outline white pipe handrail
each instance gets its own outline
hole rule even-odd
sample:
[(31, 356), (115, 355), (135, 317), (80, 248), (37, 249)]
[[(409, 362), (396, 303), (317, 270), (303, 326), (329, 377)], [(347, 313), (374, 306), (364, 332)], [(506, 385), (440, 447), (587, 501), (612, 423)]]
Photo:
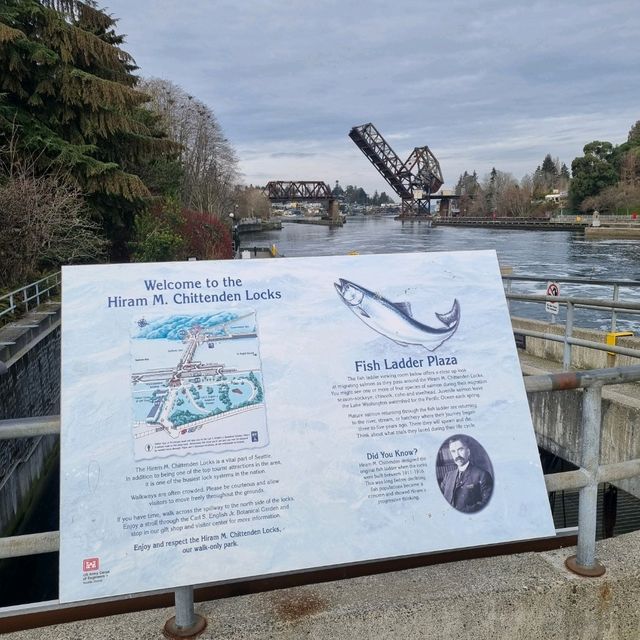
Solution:
[(61, 283), (61, 272), (57, 271), (38, 280), (0, 296), (0, 322), (18, 312), (25, 312), (40, 305), (45, 300), (49, 300), (54, 293), (59, 291)]

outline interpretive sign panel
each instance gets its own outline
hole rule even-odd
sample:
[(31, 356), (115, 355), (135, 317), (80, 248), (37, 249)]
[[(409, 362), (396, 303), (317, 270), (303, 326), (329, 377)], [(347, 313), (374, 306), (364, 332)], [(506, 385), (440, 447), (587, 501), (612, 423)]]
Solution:
[(63, 347), (60, 598), (63, 602), (552, 535), (554, 531), (495, 252), (471, 252), (70, 267), (63, 269)]

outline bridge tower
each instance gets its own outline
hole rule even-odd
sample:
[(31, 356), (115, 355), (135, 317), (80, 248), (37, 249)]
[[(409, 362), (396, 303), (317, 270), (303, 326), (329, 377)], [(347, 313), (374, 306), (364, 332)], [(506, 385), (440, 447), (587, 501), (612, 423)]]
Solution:
[(349, 136), (402, 200), (402, 214), (407, 215), (429, 215), (432, 195), (439, 190), (443, 183), (439, 162), (427, 146), (415, 148), (404, 163), (371, 122), (351, 129)]

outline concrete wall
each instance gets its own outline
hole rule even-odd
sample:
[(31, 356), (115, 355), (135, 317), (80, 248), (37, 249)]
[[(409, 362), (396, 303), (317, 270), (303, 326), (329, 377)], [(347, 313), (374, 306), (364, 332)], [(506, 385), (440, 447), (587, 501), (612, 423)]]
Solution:
[[(60, 345), (59, 306), (47, 305), (38, 312), (33, 312), (14, 324), (0, 329), (0, 342), (13, 343), (0, 347), (0, 361), (9, 365), (7, 371), (0, 374), (0, 420), (27, 417), (58, 414), (60, 405)], [(12, 440), (0, 440), (0, 535), (9, 533), (29, 502), (34, 483), (39, 479), (57, 443), (57, 438), (51, 436), (43, 438), (27, 438)]]
[[(580, 429), (582, 410), (582, 390), (530, 394), (529, 401), (532, 418), (539, 445), (543, 448), (577, 465), (580, 463)], [(600, 462), (604, 464), (640, 458), (640, 385), (635, 384), (604, 386), (602, 393), (602, 426)], [(640, 359), (627, 356), (608, 356), (605, 351), (572, 346), (571, 366), (578, 369), (603, 368), (614, 366), (628, 366), (640, 364)], [(526, 354), (557, 363), (562, 362), (564, 344), (526, 337)], [(563, 335), (564, 326), (513, 317), (512, 322), (515, 333), (520, 329)], [(573, 332), (576, 337), (605, 344), (606, 332), (580, 329)], [(640, 499), (640, 477), (630, 481), (622, 481), (615, 483), (622, 488)], [(618, 345), (640, 350), (640, 337), (619, 338)]]
[(24, 454), (15, 457), (12, 465), (0, 482), (0, 535), (10, 535), (21, 517), (30, 505), (32, 495), (53, 451), (57, 449), (57, 439), (54, 435), (29, 439), (30, 447)]
[[(581, 455), (580, 451), (581, 441), (582, 391), (569, 391), (543, 392), (529, 395), (529, 404), (538, 442), (541, 447), (577, 465), (580, 465)], [(640, 402), (620, 396), (615, 391), (603, 388), (600, 462), (604, 464), (640, 458)], [(640, 499), (640, 477), (632, 480), (615, 482), (615, 484)]]

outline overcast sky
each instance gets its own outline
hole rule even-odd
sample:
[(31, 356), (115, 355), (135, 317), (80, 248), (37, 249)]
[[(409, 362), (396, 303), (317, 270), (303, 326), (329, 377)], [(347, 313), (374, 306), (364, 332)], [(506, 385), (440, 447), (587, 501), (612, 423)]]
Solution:
[(447, 188), (454, 186), (461, 172), (477, 170), (481, 178), (494, 166), (519, 178), (535, 170), (548, 152), (569, 166), (587, 142), (597, 139), (623, 143), (632, 125), (640, 118), (640, 5), (637, 0), (507, 0), (312, 0), (110, 0), (104, 5), (119, 21), (119, 31), (127, 35), (125, 49), (135, 57), (142, 76), (169, 79), (211, 107), (238, 153), (245, 183), (263, 184), (272, 179), (322, 180), (363, 186), (367, 190), (392, 191), (347, 135), (352, 126), (372, 122), (403, 160), (415, 146), (428, 145), (439, 160)]

